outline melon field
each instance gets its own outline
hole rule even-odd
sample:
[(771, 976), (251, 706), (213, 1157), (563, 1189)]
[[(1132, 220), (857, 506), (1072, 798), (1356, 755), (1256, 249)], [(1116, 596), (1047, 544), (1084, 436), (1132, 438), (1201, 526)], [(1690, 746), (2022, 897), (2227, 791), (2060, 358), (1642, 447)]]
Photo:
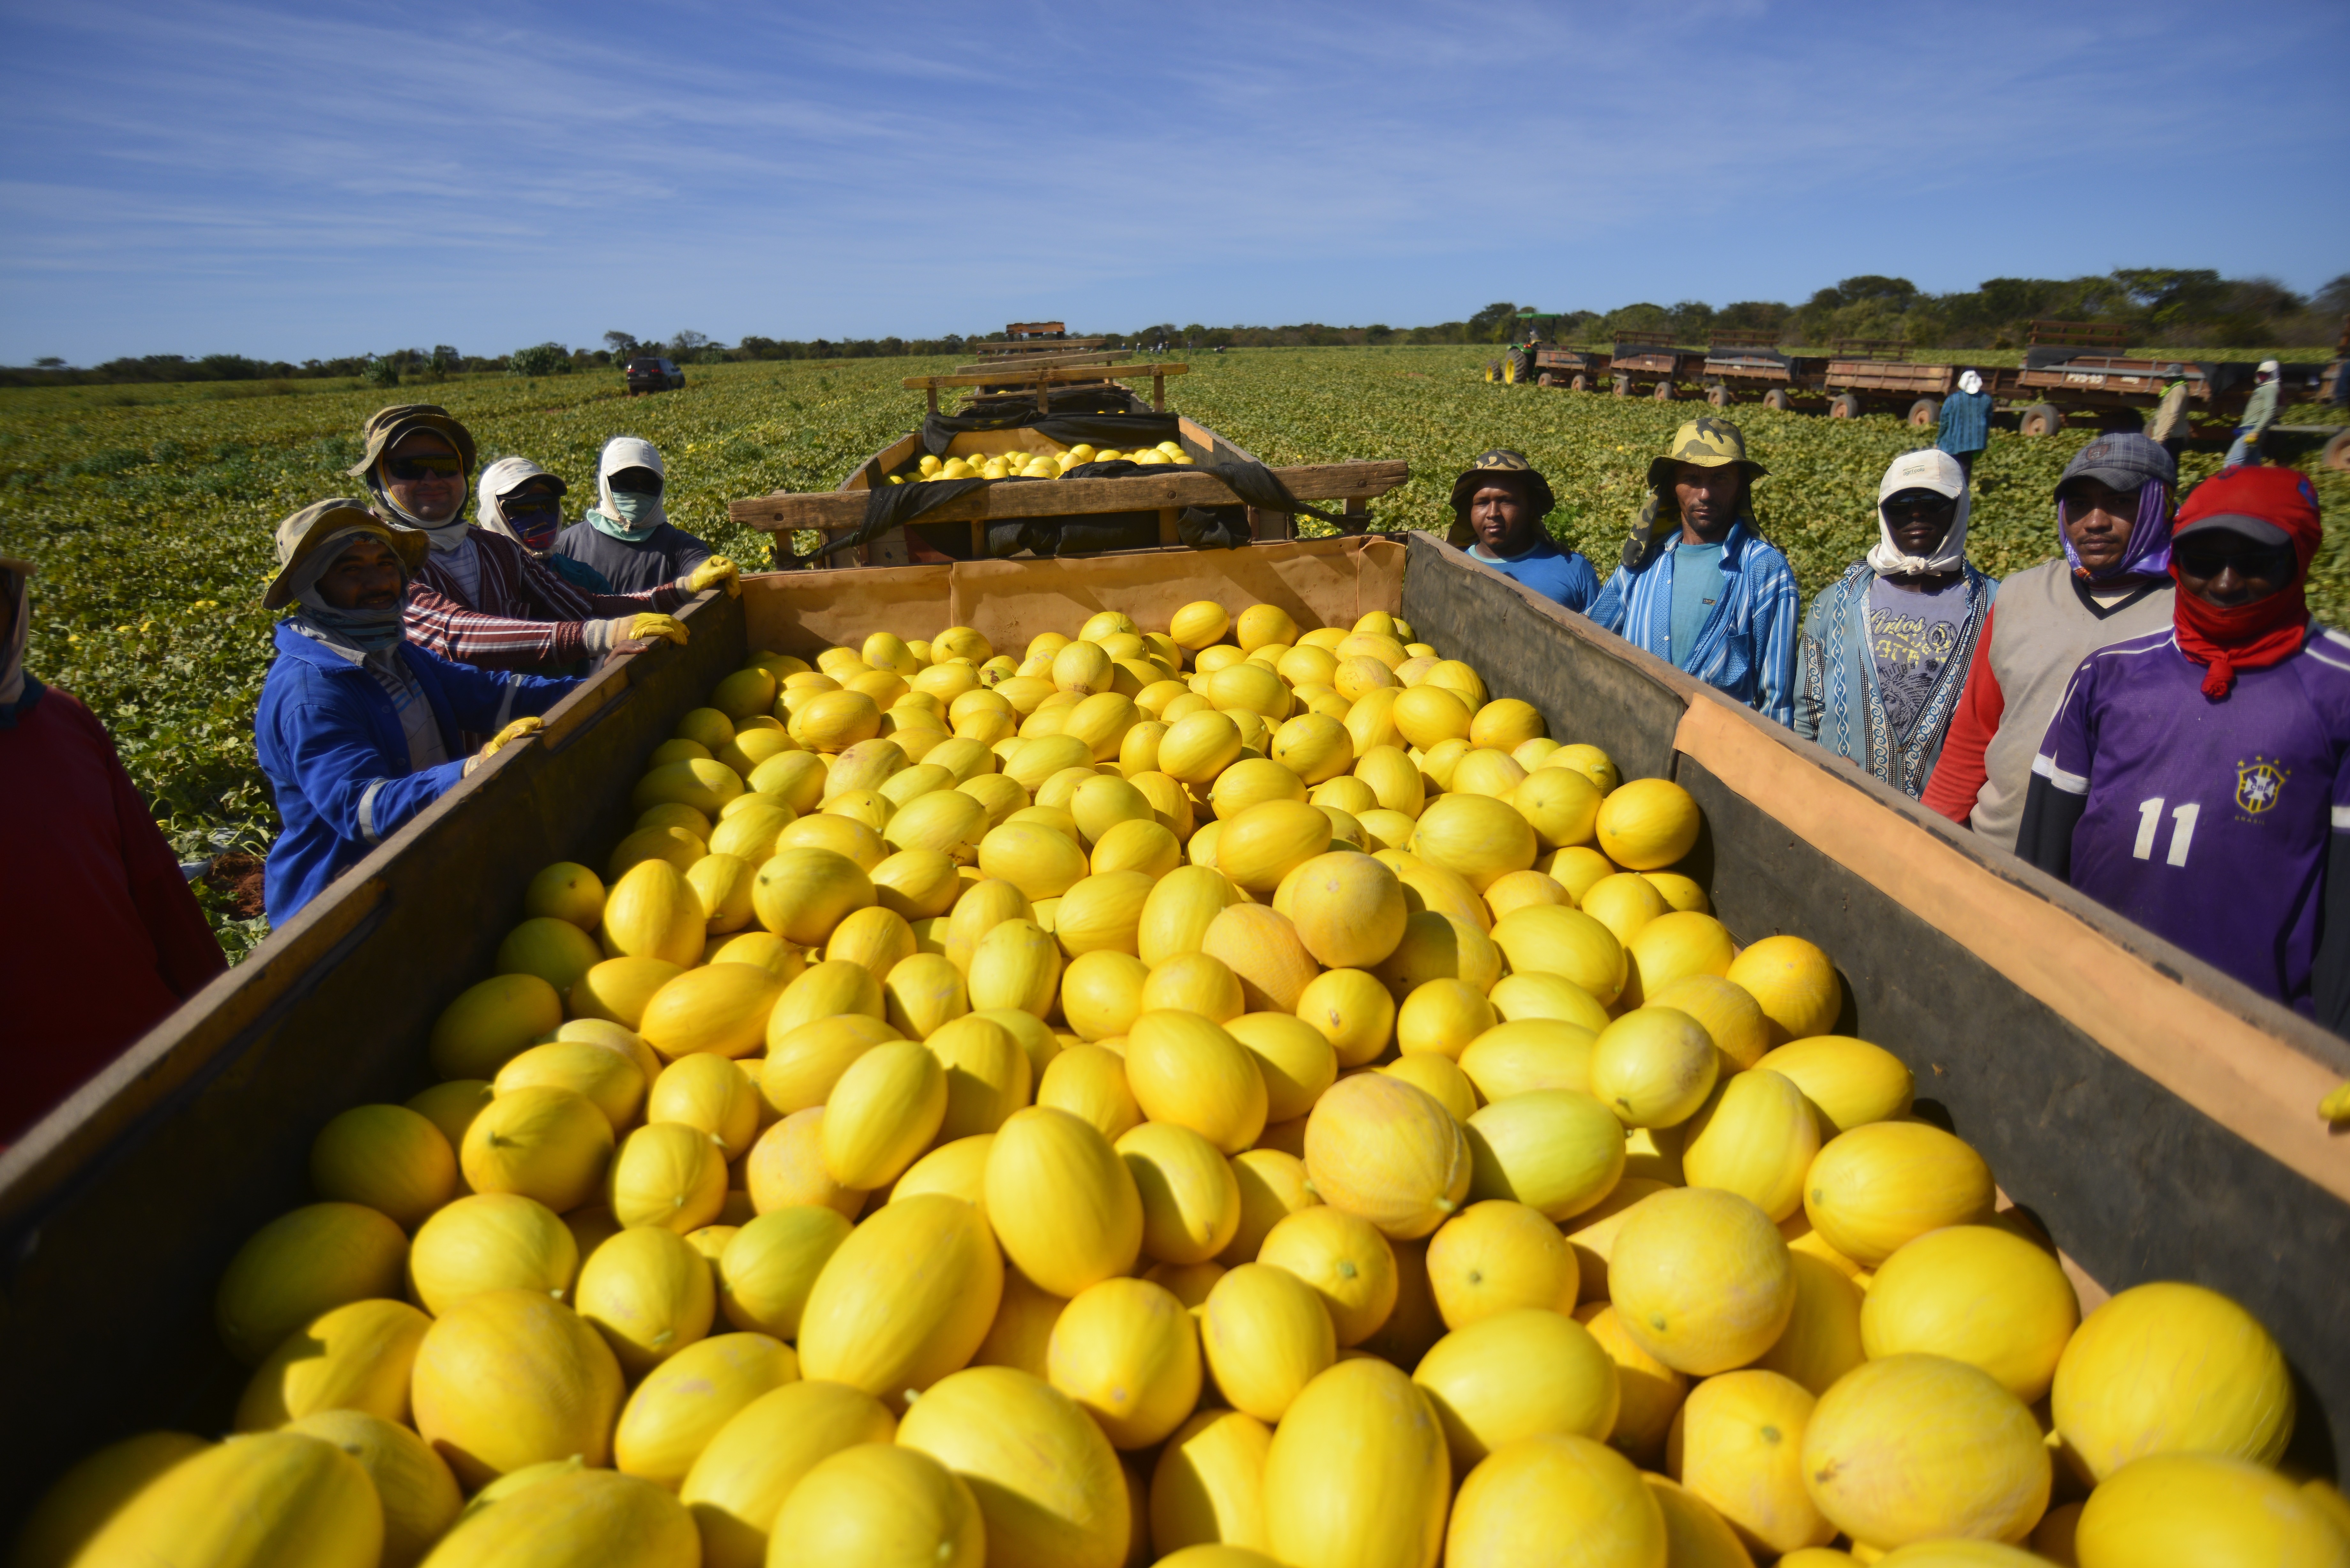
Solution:
[[(571, 482), (570, 515), (591, 495), (593, 454), (608, 435), (632, 432), (659, 443), (669, 461), (671, 519), (754, 567), (765, 562), (765, 538), (726, 523), (726, 501), (771, 491), (831, 489), (859, 458), (919, 421), (922, 403), (898, 382), (947, 362), (891, 359), (694, 366), (686, 389), (629, 402), (616, 374), (466, 378), (385, 390), (335, 383), (241, 383), (13, 390), (0, 394), (0, 552), (36, 562), (28, 671), (85, 700), (112, 732), (127, 766), (184, 858), (262, 851), (276, 824), (254, 754), (250, 723), (268, 662), (272, 613), (260, 608), (275, 522), (309, 502), (359, 488), (342, 471), (358, 458), (357, 431), (369, 410), (396, 400), (442, 402), (474, 431), (483, 460), (526, 454)], [(1700, 405), (1618, 400), (1485, 384), (1479, 348), (1252, 350), (1191, 357), (1191, 373), (1170, 385), (1170, 404), (1275, 464), (1402, 457), (1415, 477), (1373, 506), (1378, 528), (1444, 528), (1450, 480), (1480, 449), (1514, 446), (1546, 473), (1560, 503), (1548, 525), (1607, 572), (1641, 502), (1647, 462)], [(1887, 414), (1846, 421), (1740, 407), (1752, 453), (1773, 471), (1758, 492), (1762, 532), (1789, 554), (1808, 599), (1874, 538), (1874, 485), (1890, 457), (1930, 439)], [(2050, 487), (2088, 431), (2035, 441), (1999, 431), (1977, 468), (1970, 555), (1984, 571), (2005, 576), (2054, 553)], [(2350, 557), (2338, 527), (2315, 569), (2310, 597), (2321, 619), (2350, 625)], [(199, 885), (234, 957), (265, 933), (225, 885)], [(2330, 515), (2350, 502), (2350, 474), (2316, 471), (2314, 442), (2302, 442)], [(2219, 452), (2188, 453), (2189, 483), (2216, 470)], [(2288, 421), (2339, 416), (2301, 408)]]

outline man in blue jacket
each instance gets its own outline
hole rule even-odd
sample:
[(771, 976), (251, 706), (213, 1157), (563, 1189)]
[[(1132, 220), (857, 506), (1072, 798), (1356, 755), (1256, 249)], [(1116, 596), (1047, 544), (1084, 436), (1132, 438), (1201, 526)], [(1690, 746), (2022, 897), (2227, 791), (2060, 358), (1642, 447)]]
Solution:
[[(357, 499), (338, 498), (315, 504), (282, 522), (275, 536), (281, 567), (264, 597), (266, 607), (299, 607), (275, 632), (277, 657), (266, 678), (255, 726), (259, 762), (272, 786), (284, 827), (265, 863), (265, 903), (273, 924), (282, 924), (338, 876), (505, 744), (540, 726), (538, 717), (577, 682), (482, 670), (449, 661), (405, 641), (403, 607), (411, 575), (430, 547), (423, 533), (387, 523)], [(466, 756), (461, 736), (466, 732), (495, 733), (480, 753)]]

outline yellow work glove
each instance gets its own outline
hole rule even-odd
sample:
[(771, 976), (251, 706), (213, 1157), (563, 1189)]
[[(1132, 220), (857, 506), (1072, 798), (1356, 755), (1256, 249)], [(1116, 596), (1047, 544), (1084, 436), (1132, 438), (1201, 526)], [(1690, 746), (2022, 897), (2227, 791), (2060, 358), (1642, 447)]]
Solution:
[(722, 556), (712, 556), (679, 580), (679, 586), (688, 594), (697, 594), (723, 585), (730, 597), (739, 597), (739, 570), (731, 558)]
[(2320, 1103), (2319, 1115), (2332, 1126), (2350, 1122), (2350, 1082), (2345, 1082), (2332, 1092)]
[(660, 612), (641, 612), (588, 625), (600, 630), (588, 638), (590, 649), (600, 653), (631, 646), (640, 647), (655, 639), (664, 639), (681, 646), (687, 644), (688, 629), (673, 617)]
[(504, 747), (543, 729), (542, 719), (534, 716), (516, 719), (506, 725), (489, 740), (477, 753), (468, 759), (463, 773), (469, 776), (487, 759)]

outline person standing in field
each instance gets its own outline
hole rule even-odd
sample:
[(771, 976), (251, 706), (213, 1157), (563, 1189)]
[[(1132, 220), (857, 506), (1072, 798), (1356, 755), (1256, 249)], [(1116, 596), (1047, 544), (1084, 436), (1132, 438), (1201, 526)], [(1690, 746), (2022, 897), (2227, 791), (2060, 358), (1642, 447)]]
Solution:
[(1649, 497), (1623, 548), (1620, 562), (1588, 612), (1596, 623), (1783, 725), (1793, 723), (1800, 591), (1785, 556), (1762, 538), (1754, 521), (1752, 483), (1769, 472), (1749, 458), (1738, 426), (1710, 415), (1687, 422), (1677, 431), (1669, 453), (1651, 462), (1648, 473)]
[(2054, 489), (2061, 557), (2004, 578), (1976, 647), (1960, 703), (1922, 797), (1923, 804), (2003, 847), (2014, 847), (2035, 755), (2075, 668), (2096, 649), (2171, 625), (2170, 522), (2176, 472), (2169, 452), (2147, 436), (2116, 433), (2091, 441), (2069, 463)]
[(396, 524), (421, 532), (430, 542), (430, 553), (412, 573), (407, 611), (412, 640), (442, 657), (490, 669), (558, 670), (595, 656), (662, 639), (682, 644), (686, 629), (668, 613), (706, 587), (734, 585), (733, 564), (713, 556), (685, 576), (639, 591), (585, 595), (537, 561), (516, 541), (466, 523), (460, 511), (475, 453), (474, 439), (463, 424), (436, 405), (400, 405), (379, 410), (365, 425), (366, 455), (348, 472), (367, 483), (378, 510)]
[(2181, 364), (2172, 363), (2165, 366), (2164, 375), (2170, 379), (2151, 415), (2146, 421), (2143, 434), (2164, 448), (2174, 462), (2191, 431), (2189, 410), (2190, 388)]
[(2169, 568), (2178, 587), (2171, 626), (2097, 650), (2079, 664), (2035, 758), (2017, 853), (2110, 909), (2338, 1033), (2350, 1030), (2350, 639), (2313, 620), (2303, 587), (2323, 535), (2319, 502), (2307, 478), (2292, 469), (2245, 465), (2199, 484), (2178, 509)]
[(704, 542), (668, 523), (664, 506), (665, 470), (660, 452), (650, 442), (629, 435), (609, 439), (600, 452), (598, 466), (598, 503), (558, 536), (555, 551), (598, 570), (621, 593), (641, 592), (680, 577), (691, 578), (713, 562), (723, 564), (732, 591), (733, 566), (724, 556), (714, 556)]
[(1544, 477), (1533, 469), (1523, 454), (1504, 448), (1483, 452), (1454, 482), (1450, 500), (1456, 522), (1448, 541), (1465, 549), (1470, 558), (1573, 610), (1584, 611), (1598, 595), (1598, 580), (1590, 562), (1579, 553), (1560, 548), (1542, 524), (1555, 502)]
[(1935, 448), (1895, 458), (1879, 483), (1879, 542), (1815, 599), (1804, 626), (1794, 730), (1914, 798), (1919, 796), (1936, 765), (1999, 585), (1964, 559), (1970, 491), (1955, 458)]
[(2224, 460), (2224, 467), (2258, 466), (2262, 462), (2261, 446), (2267, 431), (2277, 421), (2281, 389), (2281, 366), (2275, 359), (2262, 360), (2256, 369), (2255, 385), (2238, 424), (2235, 438)]
[[(335, 498), (305, 508), (280, 523), (274, 537), (281, 567), (264, 596), (265, 607), (297, 607), (275, 630), (276, 658), (265, 678), (255, 726), (256, 752), (284, 825), (265, 862), (265, 904), (273, 925), (281, 925), (338, 877), (504, 745), (539, 727), (541, 715), (578, 682), (517, 673), (499, 674), (444, 659), (408, 639), (403, 608), (413, 573), (430, 555), (423, 531), (392, 525), (357, 499)], [(493, 736), (477, 753), (467, 755), (462, 738), (468, 732)]]
[(0, 1148), (5, 1146), (228, 966), (177, 861), (99, 721), (74, 696), (47, 686), (26, 672), (31, 562), (0, 556), (0, 818), (7, 826), (0, 862), (11, 897), (0, 901)]
[(1939, 411), (1936, 446), (1955, 458), (1962, 473), (1971, 483), (1971, 470), (1977, 457), (1986, 449), (1993, 399), (1984, 391), (1981, 375), (1972, 368), (1962, 369), (1958, 379), (1958, 389), (1943, 400)]

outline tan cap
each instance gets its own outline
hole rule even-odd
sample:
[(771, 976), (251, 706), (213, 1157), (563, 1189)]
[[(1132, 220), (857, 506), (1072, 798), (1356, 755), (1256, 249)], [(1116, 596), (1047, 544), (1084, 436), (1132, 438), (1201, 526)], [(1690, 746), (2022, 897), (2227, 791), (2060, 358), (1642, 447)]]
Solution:
[(474, 441), (463, 424), (438, 405), (395, 405), (380, 410), (368, 419), (361, 432), (367, 447), (360, 462), (345, 472), (353, 477), (365, 477), (390, 447), (405, 435), (420, 430), (432, 431), (452, 442), (469, 473), (475, 466), (476, 450)]
[(276, 527), (274, 539), (281, 566), (265, 592), (263, 605), (269, 608), (281, 607), (296, 596), (289, 578), (331, 538), (353, 531), (366, 532), (381, 539), (400, 556), (405, 567), (412, 573), (429, 551), (429, 540), (422, 531), (401, 527), (386, 521), (356, 498), (338, 497), (316, 503), (286, 518)]

